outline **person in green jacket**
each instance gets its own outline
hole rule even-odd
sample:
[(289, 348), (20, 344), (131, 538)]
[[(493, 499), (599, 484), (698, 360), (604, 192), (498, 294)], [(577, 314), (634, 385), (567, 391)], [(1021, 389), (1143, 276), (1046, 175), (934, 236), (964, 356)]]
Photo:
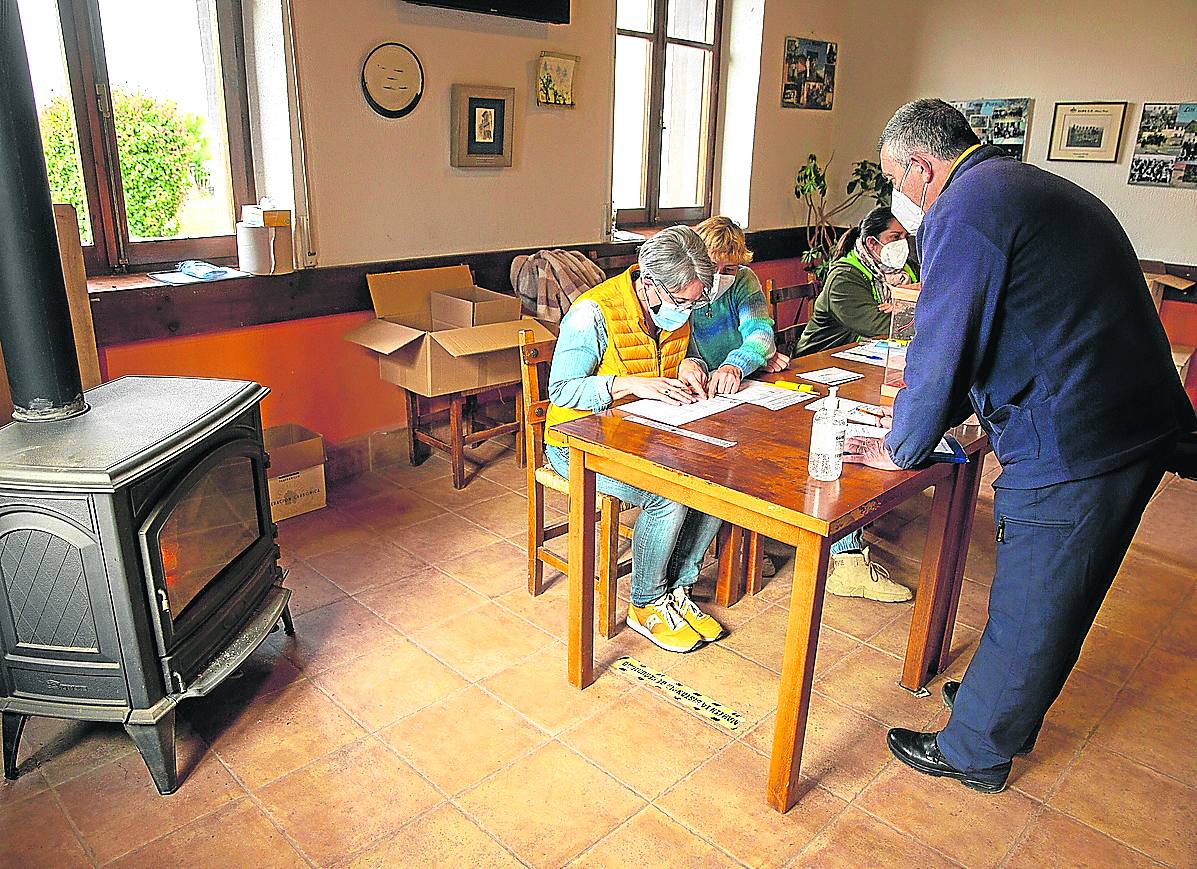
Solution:
[(890, 287), (917, 283), (918, 277), (908, 260), (909, 244), (908, 233), (885, 206), (880, 206), (867, 213), (860, 225), (852, 228), (841, 238), (836, 248), (821, 291), (815, 301), (811, 317), (796, 344), (794, 356), (802, 356), (864, 339), (887, 336), (890, 328)]
[[(917, 274), (908, 262), (909, 247), (908, 234), (887, 207), (879, 206), (868, 213), (859, 225), (850, 229), (839, 241), (812, 314), (796, 345), (794, 356), (806, 355), (864, 339), (888, 336), (891, 316), (890, 287), (917, 283)], [(864, 544), (862, 528), (833, 542), (826, 591), (844, 597), (858, 597), (883, 602), (904, 602), (913, 596), (907, 588), (891, 579), (885, 567), (871, 561), (869, 549)]]

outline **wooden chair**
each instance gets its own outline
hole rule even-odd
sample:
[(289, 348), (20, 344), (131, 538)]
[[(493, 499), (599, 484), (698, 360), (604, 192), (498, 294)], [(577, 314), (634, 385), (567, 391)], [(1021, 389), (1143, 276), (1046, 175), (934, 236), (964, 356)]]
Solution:
[[(547, 550), (545, 542), (568, 533), (568, 520), (546, 527), (544, 522), (545, 488), (556, 491), (568, 497), (568, 481), (555, 472), (546, 462), (544, 452), (544, 435), (548, 410), (548, 376), (556, 340), (534, 341), (532, 331), (525, 330), (520, 333), (524, 443), (526, 452), (528, 516), (528, 590), (533, 597), (543, 591), (543, 565), (547, 564), (563, 573), (568, 572), (568, 561)], [(597, 605), (600, 631), (605, 638), (612, 638), (616, 631), (617, 579), (631, 570), (630, 561), (620, 566), (618, 560), (620, 535), (631, 540), (633, 530), (620, 525), (619, 519), (624, 505), (619, 499), (598, 492), (597, 498), (599, 528), (597, 586)]]
[[(799, 335), (813, 312), (813, 303), (818, 290), (817, 284), (812, 277), (806, 283), (776, 288), (772, 279), (766, 279), (764, 291), (775, 326), (775, 336), (778, 346), (791, 346)], [(791, 325), (779, 329), (778, 309), (781, 304), (790, 301), (799, 301), (798, 314)]]

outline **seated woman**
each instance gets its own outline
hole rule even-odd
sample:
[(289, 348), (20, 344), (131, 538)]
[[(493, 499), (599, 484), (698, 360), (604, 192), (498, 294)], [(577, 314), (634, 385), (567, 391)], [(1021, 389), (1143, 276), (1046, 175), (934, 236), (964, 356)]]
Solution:
[[(610, 407), (624, 397), (648, 398), (676, 404), (692, 403), (698, 397), (676, 376), (688, 349), (691, 313), (708, 299), (714, 270), (701, 238), (688, 227), (677, 226), (661, 231), (641, 246), (637, 265), (579, 296), (563, 319), (551, 367), (549, 387), (550, 406), (546, 422), (546, 455), (555, 472), (568, 478), (568, 450), (552, 426)], [(684, 653), (725, 635), (721, 625), (692, 601), (688, 591), (697, 580), (702, 559), (722, 521), (613, 479), (598, 475), (596, 489), (642, 509), (634, 527), (630, 605), (626, 624), (661, 648)]]
[[(869, 212), (858, 226), (849, 230), (838, 243), (811, 316), (795, 348), (795, 356), (807, 355), (864, 339), (888, 336), (892, 309), (889, 304), (891, 287), (917, 283), (917, 274), (908, 262), (909, 246), (908, 234), (887, 207), (880, 206)], [(859, 597), (884, 602), (901, 602), (911, 599), (910, 589), (890, 579), (886, 568), (872, 562), (860, 528), (837, 541), (831, 547), (832, 559), (826, 586), (828, 592), (844, 597)]]

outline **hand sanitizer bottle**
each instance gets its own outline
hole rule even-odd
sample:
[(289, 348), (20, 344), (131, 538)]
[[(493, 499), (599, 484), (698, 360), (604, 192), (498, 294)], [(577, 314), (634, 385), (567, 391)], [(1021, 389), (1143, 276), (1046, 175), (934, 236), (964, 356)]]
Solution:
[(811, 478), (821, 481), (835, 481), (842, 475), (843, 455), (847, 426), (847, 415), (841, 410), (836, 387), (832, 386), (828, 397), (814, 416), (809, 451), (808, 471)]

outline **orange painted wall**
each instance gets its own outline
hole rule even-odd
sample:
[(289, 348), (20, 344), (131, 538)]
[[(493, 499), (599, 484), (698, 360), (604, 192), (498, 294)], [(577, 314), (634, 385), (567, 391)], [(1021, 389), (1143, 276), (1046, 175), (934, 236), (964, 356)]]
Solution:
[(294, 421), (322, 434), (331, 443), (361, 434), (405, 426), (405, 412), (398, 388), (379, 379), (377, 360), (370, 352), (344, 341), (342, 335), (373, 315), (361, 312), (236, 329), (224, 332), (135, 343), (106, 348), (103, 352), (108, 379), (128, 374), (205, 376), (252, 380), (272, 389), (262, 406), (265, 426)]

